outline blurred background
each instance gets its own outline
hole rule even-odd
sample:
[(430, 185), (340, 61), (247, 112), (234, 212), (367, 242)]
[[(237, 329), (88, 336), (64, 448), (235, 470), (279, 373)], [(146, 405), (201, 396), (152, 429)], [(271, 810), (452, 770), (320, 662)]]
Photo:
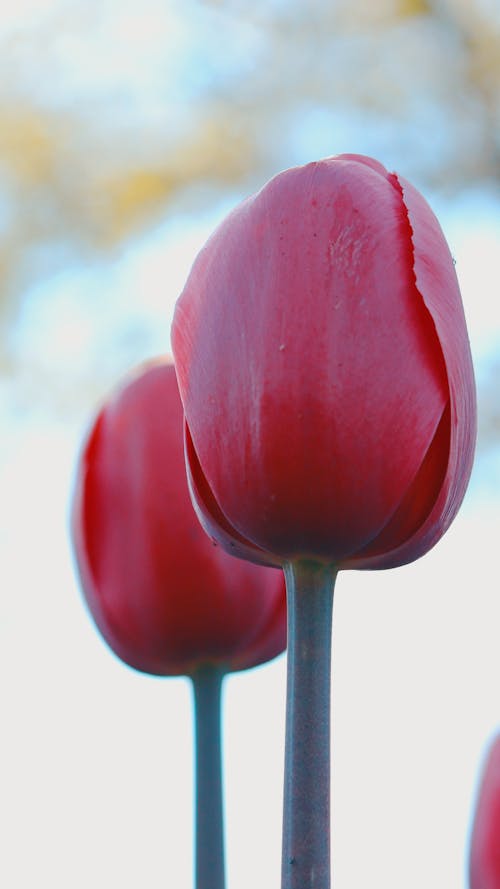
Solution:
[[(427, 557), (412, 566), (385, 573), (339, 575), (334, 616), (333, 697), (333, 863), (336, 889), (355, 889), (366, 884), (387, 889), (466, 889), (467, 842), (478, 774), (487, 744), (500, 725), (500, 610), (496, 554), (500, 529), (500, 310), (498, 260), (500, 253), (500, 8), (496, 0), (255, 0), (251, 5), (237, 0), (18, 0), (0, 12), (0, 571), (0, 660), (2, 700), (0, 743), (0, 883), (7, 887), (188, 887), (192, 886), (192, 777), (191, 702), (187, 681), (146, 678), (121, 665), (98, 637), (80, 597), (68, 538), (68, 505), (79, 444), (98, 403), (131, 365), (170, 349), (169, 333), (174, 304), (197, 252), (213, 228), (233, 205), (283, 168), (341, 152), (369, 153), (419, 186), (437, 214), (456, 260), (477, 374), (480, 422), (476, 467), (463, 509), (445, 538)], [(285, 658), (225, 682), (228, 885), (240, 888), (279, 886)]]

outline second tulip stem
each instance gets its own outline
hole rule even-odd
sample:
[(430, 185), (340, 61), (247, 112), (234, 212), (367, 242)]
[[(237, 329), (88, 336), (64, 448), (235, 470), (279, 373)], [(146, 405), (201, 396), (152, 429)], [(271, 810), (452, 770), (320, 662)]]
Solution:
[(282, 889), (330, 889), (330, 694), (331, 638), (333, 595), (336, 573), (334, 566), (302, 561), (285, 565), (288, 617), (287, 691), (282, 868)]
[(208, 665), (197, 670), (192, 676), (194, 699), (196, 766), (195, 791), (196, 831), (195, 849), (196, 869), (196, 889), (224, 889), (225, 882), (222, 773), (221, 738), (221, 689), (224, 673), (219, 667)]

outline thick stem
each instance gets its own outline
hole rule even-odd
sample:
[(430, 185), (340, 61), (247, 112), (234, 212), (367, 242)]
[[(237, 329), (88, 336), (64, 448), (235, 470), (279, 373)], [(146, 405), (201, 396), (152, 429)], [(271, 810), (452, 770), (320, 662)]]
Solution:
[(282, 889), (330, 889), (330, 695), (331, 637), (333, 594), (337, 570), (334, 566), (305, 561), (285, 565), (288, 618), (287, 689), (284, 798), (282, 868)]
[(196, 825), (195, 829), (196, 889), (225, 889), (225, 879), (221, 736), (221, 688), (224, 671), (215, 666), (207, 665), (192, 674), (194, 701), (195, 733), (195, 799)]

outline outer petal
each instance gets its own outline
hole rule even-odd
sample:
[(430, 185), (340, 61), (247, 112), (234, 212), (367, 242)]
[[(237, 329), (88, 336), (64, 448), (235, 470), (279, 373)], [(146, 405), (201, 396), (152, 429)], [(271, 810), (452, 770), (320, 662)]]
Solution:
[(254, 545), (240, 534), (229, 522), (220, 509), (214, 498), (198, 460), (187, 423), (185, 421), (185, 432), (184, 436), (187, 478), (193, 506), (200, 522), (206, 533), (211, 537), (214, 544), (221, 543), (224, 549), (233, 555), (257, 564), (279, 566), (281, 561), (270, 554)]
[[(198, 663), (213, 660), (238, 669), (261, 662), (265, 655), (274, 656), (283, 649), (286, 618), (284, 583), (280, 574), (230, 559), (221, 550), (214, 548), (198, 523), (191, 504), (185, 478), (182, 433), (182, 411), (173, 365), (161, 363), (131, 380), (109, 400), (97, 418), (82, 453), (73, 502), (73, 537), (84, 593), (96, 623), (113, 650), (123, 661), (145, 672), (161, 674), (189, 673)], [(281, 634), (268, 629), (281, 619)]]
[(500, 739), (498, 735), (490, 749), (483, 773), (477, 804), (471, 839), (469, 870), (470, 874), (470, 889), (500, 889)]
[(408, 217), (399, 186), (380, 165), (349, 157), (328, 160), (281, 173), (258, 194), (235, 210), (213, 235), (197, 259), (176, 310), (172, 338), (179, 384), (194, 449), (207, 485), (227, 525), (223, 534), (212, 528), (223, 546), (228, 546), (228, 528), (234, 528), (236, 540), (280, 558), (310, 557), (341, 561), (369, 544), (389, 522), (418, 473), (435, 434), (450, 395), (437, 333), (415, 282)]
[(446, 468), (440, 485), (434, 488), (436, 494), (427, 515), (402, 544), (396, 547), (382, 546), (379, 555), (366, 560), (363, 555), (355, 557), (346, 567), (369, 568), (392, 567), (414, 561), (435, 545), (450, 525), (458, 510), (465, 494), (472, 467), (476, 437), (476, 397), (473, 368), (463, 308), (453, 260), (439, 223), (426, 201), (407, 181), (401, 178), (400, 182), (410, 228), (416, 284), (434, 324), (440, 344), (446, 369), (450, 398), (449, 433), (446, 449)]

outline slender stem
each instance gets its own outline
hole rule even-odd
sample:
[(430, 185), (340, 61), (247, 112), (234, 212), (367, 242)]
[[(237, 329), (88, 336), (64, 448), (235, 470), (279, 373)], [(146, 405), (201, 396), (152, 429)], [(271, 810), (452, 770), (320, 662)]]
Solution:
[(337, 571), (334, 566), (305, 561), (285, 565), (288, 617), (287, 689), (282, 869), (282, 889), (330, 889), (330, 702), (331, 634), (334, 585)]
[(194, 703), (195, 731), (195, 797), (196, 825), (195, 829), (196, 889), (225, 889), (225, 879), (221, 736), (221, 690), (224, 671), (214, 665), (207, 665), (197, 670), (192, 676)]

